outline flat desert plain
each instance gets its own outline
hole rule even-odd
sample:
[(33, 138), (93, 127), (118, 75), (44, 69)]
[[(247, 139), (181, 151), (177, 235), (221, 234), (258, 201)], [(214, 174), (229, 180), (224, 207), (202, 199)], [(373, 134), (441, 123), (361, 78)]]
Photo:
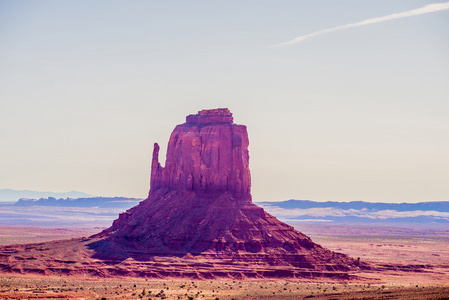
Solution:
[[(349, 281), (335, 281), (320, 278), (287, 280), (283, 279), (258, 279), (244, 280), (238, 279), (200, 280), (129, 278), (103, 278), (83, 276), (71, 277), (0, 273), (0, 299), (449, 299), (449, 230), (409, 229), (399, 227), (292, 224), (297, 229), (310, 236), (312, 240), (331, 250), (344, 253), (376, 266), (376, 270), (356, 273), (357, 279)], [(35, 243), (58, 239), (67, 239), (87, 236), (99, 232), (101, 228), (78, 229), (74, 228), (63, 229), (39, 227), (0, 227), (0, 244), (4, 245), (26, 243)]]

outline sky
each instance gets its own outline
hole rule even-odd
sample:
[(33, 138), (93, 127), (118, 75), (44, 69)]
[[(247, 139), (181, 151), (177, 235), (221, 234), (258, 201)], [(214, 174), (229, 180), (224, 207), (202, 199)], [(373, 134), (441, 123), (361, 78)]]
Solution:
[(0, 188), (62, 192), (74, 190), (100, 196), (121, 196), (145, 198), (149, 189), (150, 160), (154, 141), (161, 145), (160, 161), (164, 157), (169, 136), (176, 125), (185, 122), (185, 116), (203, 109), (228, 107), (233, 114), (235, 123), (247, 125), (250, 142), (250, 162), (253, 201), (276, 201), (287, 200), (400, 202), (449, 201), (449, 1), (392, 0), (198, 1), (97, 1), (1, 0), (0, 6)]

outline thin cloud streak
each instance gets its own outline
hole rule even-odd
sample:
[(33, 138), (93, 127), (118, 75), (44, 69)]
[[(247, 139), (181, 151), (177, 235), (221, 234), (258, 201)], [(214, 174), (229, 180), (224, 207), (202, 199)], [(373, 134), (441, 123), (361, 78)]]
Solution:
[(372, 18), (358, 22), (339, 26), (326, 29), (305, 35), (297, 37), (295, 39), (282, 43), (272, 46), (275, 47), (280, 47), (297, 43), (301, 42), (312, 37), (313, 37), (341, 30), (357, 27), (388, 21), (396, 19), (404, 18), (435, 12), (441, 11), (449, 9), (449, 1), (444, 3), (439, 3), (429, 4), (423, 7), (399, 13), (395, 13), (390, 15), (380, 17)]

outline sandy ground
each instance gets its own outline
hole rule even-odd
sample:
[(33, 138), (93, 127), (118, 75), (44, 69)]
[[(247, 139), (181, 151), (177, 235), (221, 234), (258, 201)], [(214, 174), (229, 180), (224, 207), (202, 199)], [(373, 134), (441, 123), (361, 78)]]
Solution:
[(303, 226), (300, 230), (306, 231), (313, 241), (333, 251), (341, 252), (355, 258), (360, 257), (361, 261), (377, 265), (390, 265), (394, 264), (424, 266), (422, 270), (415, 272), (404, 272), (396, 270), (386, 270), (381, 273), (377, 272), (367, 272), (355, 274), (362, 278), (366, 278), (370, 282), (377, 282), (407, 286), (420, 285), (449, 285), (449, 235), (448, 230), (443, 230), (408, 228), (384, 227), (354, 226), (337, 226), (333, 228), (328, 226)]
[(86, 237), (90, 236), (99, 232), (103, 229), (98, 227), (94, 228), (61, 228), (39, 227), (29, 227), (7, 226), (0, 226), (0, 245), (25, 244), (47, 242), (47, 241), (69, 239), (73, 238)]
[(261, 280), (257, 281), (249, 280), (245, 281), (233, 280), (199, 281), (175, 280), (148, 280), (137, 278), (103, 279), (95, 278), (39, 276), (12, 275), (0, 277), (0, 299), (312, 299), (447, 299), (449, 292), (449, 286), (429, 285), (425, 286), (415, 285), (380, 284), (343, 283), (311, 281)]
[[(303, 228), (302, 231), (312, 237), (314, 241), (332, 250), (345, 253), (353, 257), (359, 257), (364, 261), (378, 265), (400, 264), (409, 265), (425, 265), (417, 272), (406, 272), (402, 270), (386, 269), (380, 273), (367, 271), (356, 274), (359, 279), (354, 281), (332, 281), (328, 279), (300, 280), (231, 280), (195, 281), (174, 279), (154, 280), (139, 278), (122, 278), (106, 279), (87, 277), (69, 277), (9, 274), (0, 274), (0, 299), (186, 299), (342, 299), (449, 299), (449, 236), (443, 232), (428, 232), (424, 234), (415, 231), (411, 232), (379, 228), (368, 233), (366, 227), (336, 228), (323, 227)], [(64, 229), (29, 227), (0, 227), (0, 244), (32, 243), (86, 236), (98, 232), (102, 228), (88, 229)]]

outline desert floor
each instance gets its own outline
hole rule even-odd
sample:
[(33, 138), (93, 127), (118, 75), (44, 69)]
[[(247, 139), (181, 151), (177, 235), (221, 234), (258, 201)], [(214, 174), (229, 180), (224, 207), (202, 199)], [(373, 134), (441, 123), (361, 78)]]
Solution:
[[(294, 224), (297, 229), (308, 235), (316, 242), (329, 249), (347, 254), (378, 266), (384, 266), (384, 270), (356, 273), (358, 279), (351, 281), (332, 281), (328, 279), (300, 280), (235, 280), (229, 279), (196, 281), (176, 279), (155, 280), (139, 278), (108, 278), (48, 276), (0, 273), (0, 299), (218, 299), (442, 299), (449, 299), (449, 235), (447, 230), (426, 230), (389, 227), (351, 226), (337, 226)], [(88, 229), (70, 228), (65, 229), (30, 227), (0, 227), (0, 245), (42, 242), (57, 239), (68, 239), (76, 237), (88, 236), (101, 230), (101, 228)], [(408, 271), (394, 269), (394, 265), (418, 266)]]

